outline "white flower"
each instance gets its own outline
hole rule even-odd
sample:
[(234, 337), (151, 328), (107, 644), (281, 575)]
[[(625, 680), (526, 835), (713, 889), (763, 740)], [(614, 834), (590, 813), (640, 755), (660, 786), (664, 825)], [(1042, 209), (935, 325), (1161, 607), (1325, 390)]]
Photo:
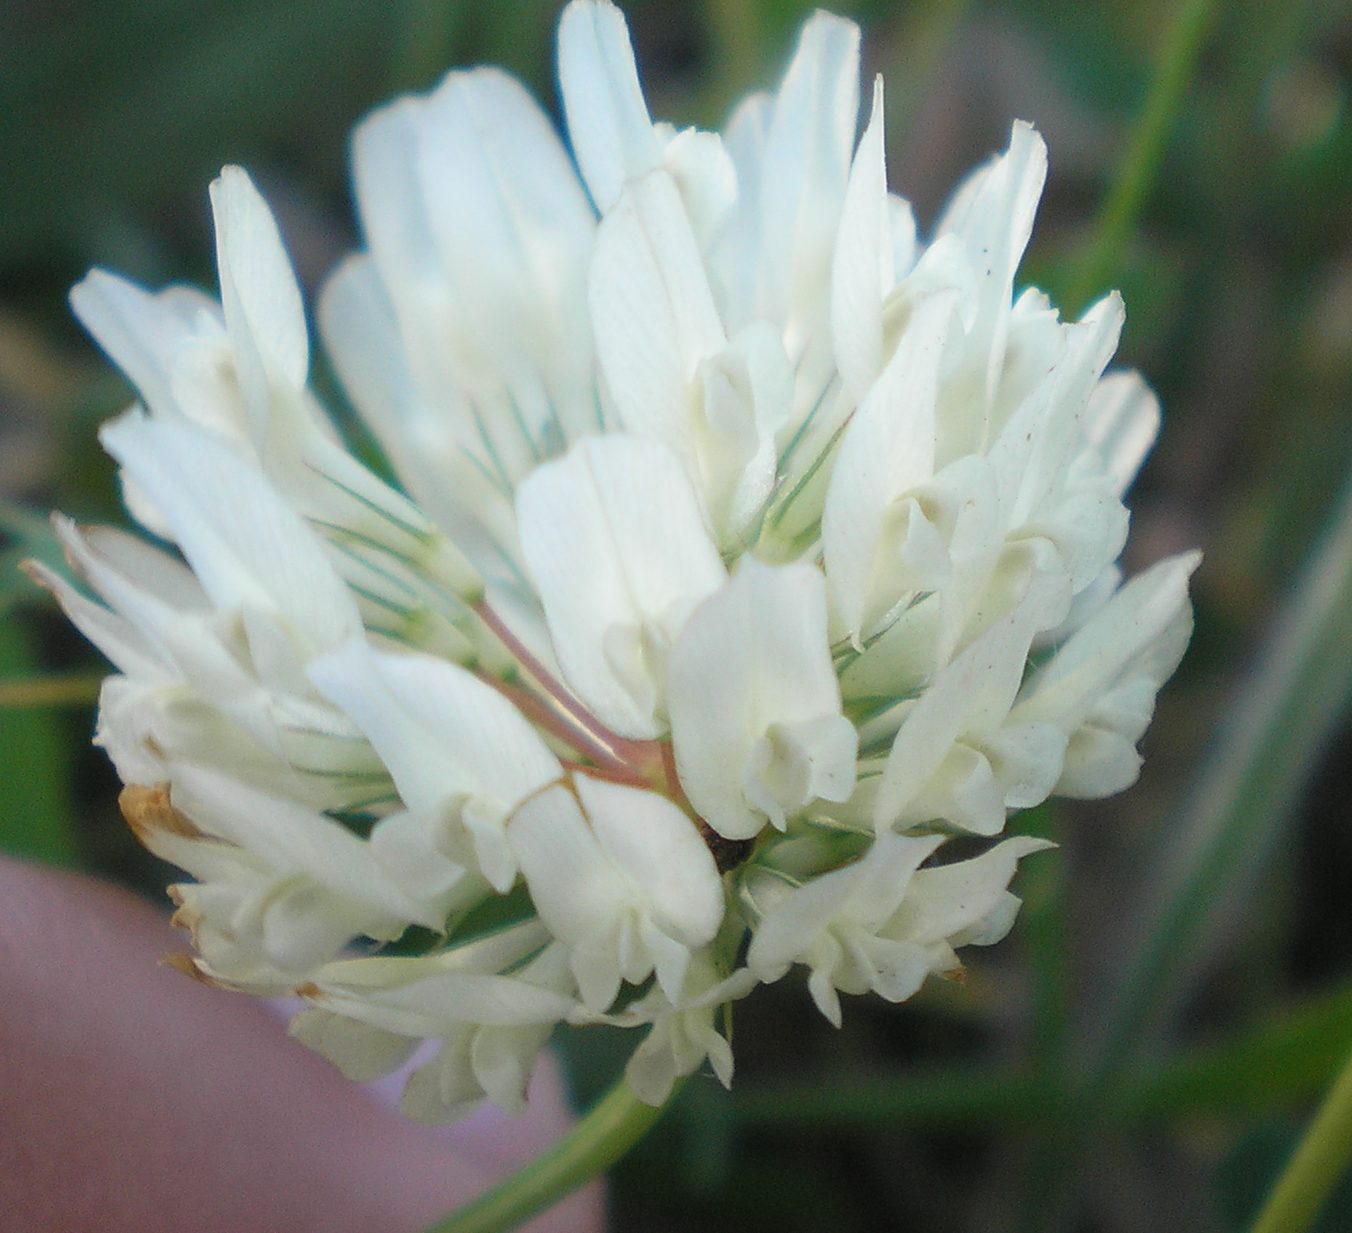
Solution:
[[(517, 874), (516, 859), (505, 833), (507, 819), (523, 800), (560, 777), (561, 765), (532, 726), (505, 697), (461, 667), (423, 654), (390, 655), (357, 640), (311, 662), (308, 673), (322, 693), (352, 718), (386, 766), (403, 802), (411, 809), (410, 826), (400, 827), (399, 840), (413, 843), (404, 856), (411, 873), (420, 865), (456, 863), (478, 869), (500, 894), (508, 892)], [(372, 842), (392, 850), (396, 841), (388, 819), (373, 832)]]
[(724, 977), (705, 952), (693, 962), (681, 997), (673, 1002), (659, 986), (617, 1014), (598, 1015), (583, 1008), (572, 1013), (569, 1021), (575, 1024), (605, 1023), (622, 1027), (652, 1026), (626, 1066), (626, 1079), (636, 1095), (647, 1103), (659, 1105), (666, 1100), (677, 1080), (693, 1073), (707, 1058), (714, 1073), (724, 1087), (731, 1087), (734, 1064), (730, 1043), (718, 1032), (717, 1019), (732, 1001), (747, 995), (759, 980), (749, 968), (739, 968)]
[(668, 998), (678, 998), (692, 952), (712, 941), (723, 918), (723, 896), (715, 861), (688, 817), (667, 799), (655, 793), (578, 774), (569, 785), (556, 785), (532, 797), (518, 810), (510, 825), (510, 837), (536, 908), (554, 935), (568, 946), (582, 1002), (596, 1012), (612, 1005), (623, 981), (638, 985), (652, 973)]
[[(537, 587), (556, 654), (569, 685), (603, 723), (625, 737), (654, 737), (665, 729), (667, 660), (671, 646), (695, 605), (719, 588), (726, 573), (701, 518), (695, 494), (676, 460), (661, 445), (639, 438), (616, 435), (582, 440), (566, 456), (537, 468), (521, 485), (517, 500), (523, 553)], [(576, 586), (579, 577), (590, 580), (586, 588)]]
[(429, 958), (374, 958), (331, 962), (322, 967), (300, 991), (312, 1005), (293, 1020), (292, 1034), (326, 1056), (350, 1077), (368, 1082), (402, 1065), (425, 1038), (440, 1041), (440, 1049), (411, 1074), (401, 1107), (418, 1121), (437, 1122), (466, 1113), (485, 1097), (511, 1112), (520, 1112), (535, 1058), (557, 1021), (574, 1012), (563, 947), (547, 944), (547, 932), (537, 921), (497, 931)]
[(749, 556), (741, 561), (734, 578), (692, 614), (673, 650), (670, 675), (673, 750), (683, 790), (707, 824), (726, 839), (751, 840), (769, 820), (778, 830), (817, 799), (845, 801), (854, 787), (857, 733), (841, 713), (839, 687), (830, 661), (824, 581), (818, 570), (806, 564), (767, 566)]
[(747, 960), (750, 971), (763, 981), (777, 980), (794, 961), (806, 964), (811, 972), (808, 984), (818, 1008), (838, 1027), (842, 1014), (836, 990), (856, 994), (872, 991), (894, 1003), (912, 996), (929, 973), (948, 974), (961, 967), (952, 947), (964, 944), (989, 944), (1002, 938), (1012, 924), (1017, 902), (1006, 890), (1019, 858), (1052, 845), (1026, 837), (1006, 840), (975, 859), (923, 870), (919, 866), (943, 843), (942, 836), (911, 837), (888, 834), (881, 837), (858, 862), (819, 876), (793, 891), (771, 883), (765, 896), (772, 902), (757, 925)]
[(130, 825), (149, 849), (192, 874), (198, 881), (176, 887), (177, 922), (190, 929), (200, 955), (199, 970), (210, 978), (267, 993), (287, 988), (358, 936), (393, 941), (411, 924), (437, 927), (446, 910), (415, 898), (383, 869), (373, 849), (330, 819), (199, 768), (173, 767), (174, 800), (165, 791), (127, 788), (122, 803)]
[(206, 980), (309, 1000), (293, 1031), (357, 1079), (395, 1069), (426, 1039), (440, 1043), (409, 1080), (404, 1107), (425, 1120), (454, 1116), (483, 1098), (519, 1109), (535, 1056), (558, 1022), (644, 1029), (627, 1073), (634, 1092), (655, 1103), (704, 1062), (729, 1082), (728, 1004), (800, 964), (822, 1013), (839, 1023), (839, 992), (908, 998), (928, 976), (958, 970), (957, 946), (994, 942), (1013, 921), (1016, 862), (1045, 844), (1015, 836), (953, 863), (948, 838), (991, 839), (1050, 793), (1101, 797), (1136, 778), (1137, 742), (1189, 636), (1189, 553), (1122, 583), (1123, 495), (1158, 431), (1158, 405), (1136, 373), (1106, 373), (1124, 318), (1115, 294), (1067, 324), (1039, 291), (1014, 289), (1047, 167), (1044, 144), (1029, 124), (959, 187), (928, 243), (887, 183), (881, 81), (859, 137), (859, 31), (823, 12), (807, 20), (779, 91), (746, 99), (721, 135), (652, 121), (621, 14), (608, 0), (573, 0), (560, 21), (559, 72), (572, 156), (523, 87), (491, 68), (452, 73), (428, 96), (398, 100), (361, 123), (353, 147), (364, 250), (343, 262), (322, 291), (316, 317), (341, 383), (394, 464), (388, 480), (352, 457), (309, 384), (310, 349), (301, 297), (274, 220), (244, 171), (228, 167), (212, 188), (221, 300), (181, 287), (153, 294), (99, 270), (73, 291), (75, 311), (136, 386), (141, 403), (103, 429), (133, 516), (175, 551), (57, 519), (78, 585), (38, 565), (32, 571), (118, 669), (103, 689), (98, 736), (128, 786), (123, 804), (138, 837), (195, 879), (173, 888)]
[(914, 701), (901, 704), (893, 713), (900, 721), (879, 781), (874, 806), (874, 821), (879, 830), (943, 822), (983, 835), (993, 835), (1003, 828), (1007, 807), (1028, 807), (1040, 803), (1050, 793), (1059, 774), (1066, 735), (1051, 724), (1013, 724), (1011, 712), (1025, 667), (1034, 631), (1053, 623), (1064, 609), (1058, 601), (1059, 580), (1043, 576), (1016, 607), (1002, 616), (933, 677), (927, 689)]

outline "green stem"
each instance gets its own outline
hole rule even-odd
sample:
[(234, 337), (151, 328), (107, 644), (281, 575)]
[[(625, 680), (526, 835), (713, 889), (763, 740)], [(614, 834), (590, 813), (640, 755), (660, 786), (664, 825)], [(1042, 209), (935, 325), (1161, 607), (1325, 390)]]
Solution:
[(475, 1200), (430, 1227), (426, 1233), (495, 1233), (515, 1227), (532, 1215), (557, 1202), (613, 1165), (650, 1130), (672, 1103), (682, 1085), (678, 1082), (665, 1104), (656, 1108), (638, 1101), (622, 1078), (558, 1143)]
[(1078, 312), (1106, 284), (1118, 277), (1139, 212), (1158, 176), (1165, 145), (1216, 10), (1215, 0), (1188, 0), (1179, 9), (1147, 90), (1145, 102), (1132, 130), (1129, 146), (1096, 220), (1092, 247), (1071, 273), (1061, 299), (1067, 313)]
[(1350, 1056), (1292, 1158), (1285, 1169), (1252, 1227), (1252, 1233), (1303, 1233), (1316, 1220), (1352, 1157), (1352, 1060)]

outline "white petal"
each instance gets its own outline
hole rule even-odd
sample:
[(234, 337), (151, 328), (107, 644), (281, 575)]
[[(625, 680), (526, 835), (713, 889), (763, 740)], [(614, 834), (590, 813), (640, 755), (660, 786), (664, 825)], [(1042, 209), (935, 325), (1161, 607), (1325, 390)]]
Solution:
[(243, 390), (257, 424), (266, 413), (273, 382), (294, 392), (305, 387), (309, 362), (308, 339), (299, 289), (273, 216), (247, 174), (239, 167), (227, 166), (210, 188), (216, 231), (216, 250), (223, 308)]
[(1040, 136), (1027, 122), (1015, 121), (1007, 151), (971, 176), (959, 189), (935, 229), (936, 240), (953, 233), (962, 239), (978, 272), (976, 315), (968, 334), (968, 355), (986, 361), (977, 378), (986, 401), (993, 395), (1003, 361), (1014, 276), (1028, 242), (1046, 175), (1046, 148)]
[(347, 256), (326, 280), (318, 303), (318, 320), (327, 353), (336, 370), (344, 388), (397, 466), (403, 467), (412, 442), (410, 421), (423, 409), (417, 404), (399, 333), (395, 311), (371, 256), (364, 253)]
[(172, 768), (176, 804), (181, 794), (184, 809), (202, 828), (256, 855), (278, 870), (304, 874), (339, 897), (367, 906), (380, 919), (415, 921), (436, 928), (442, 923), (430, 918), (381, 872), (368, 845), (331, 818), (266, 794), (213, 770), (179, 765)]
[(762, 195), (761, 175), (765, 145), (773, 110), (773, 98), (765, 92), (746, 96), (736, 107), (724, 131), (724, 143), (736, 171), (737, 199), (712, 258), (720, 276), (722, 306), (730, 329), (738, 328), (752, 318), (756, 310), (757, 284), (762, 239), (760, 222)]
[(833, 467), (822, 515), (823, 559), (833, 598), (848, 632), (855, 636), (904, 598), (891, 587), (897, 571), (885, 557), (899, 552), (899, 545), (888, 540), (889, 525), (910, 528), (915, 519), (888, 521), (889, 509), (908, 491), (927, 482), (934, 476), (938, 367), (953, 308), (951, 295), (936, 295), (923, 302), (880, 377), (872, 386), (845, 432)]
[(175, 678), (172, 670), (155, 648), (123, 617), (83, 595), (64, 578), (40, 562), (25, 562), (25, 570), (33, 581), (51, 592), (72, 624), (122, 672), (143, 682), (167, 683)]
[(1119, 496), (1131, 485), (1145, 456), (1153, 445), (1159, 429), (1160, 411), (1158, 400), (1137, 372), (1120, 372), (1106, 376), (1100, 380), (1091, 397), (1085, 416), (1085, 441), (1100, 454), (1105, 471), (1112, 478)]
[(1002, 830), (1006, 819), (1006, 807), (1000, 785), (985, 753), (959, 741), (950, 748), (939, 768), (914, 795), (907, 806), (906, 819), (911, 822), (938, 820), (978, 835), (991, 836)]
[(475, 861), (501, 894), (508, 889), (515, 874), (502, 830), (508, 815), (523, 798), (563, 774), (558, 762), (526, 719), (501, 694), (460, 667), (427, 655), (382, 653), (356, 641), (310, 664), (309, 675), (321, 692), (356, 721), (386, 765), (404, 801), (411, 809), (435, 814), (468, 831), (460, 848), (448, 854), (465, 864)]
[[(389, 455), (402, 484), (428, 519), (450, 536), (487, 578), (514, 576), (521, 566), (508, 546), (515, 541), (515, 522), (509, 497), (463, 448), (466, 427), (441, 404), (427, 400), (416, 385), (393, 304), (369, 254), (346, 258), (324, 286), (319, 305), (319, 320), (326, 346), (344, 388)], [(458, 395), (442, 386), (447, 399), (459, 407)]]
[(747, 959), (749, 968), (765, 981), (777, 979), (793, 962), (804, 960), (816, 939), (836, 921), (874, 931), (894, 914), (916, 869), (944, 842), (940, 836), (917, 837), (883, 834), (858, 862), (816, 877), (777, 901), (756, 927)]
[[(546, 116), (518, 81), (494, 69), (453, 73), (419, 105), (417, 132), (418, 173), (430, 233), (440, 258), (454, 329), (450, 376), (461, 381), (500, 453), (523, 452), (528, 463), (563, 449), (568, 438), (595, 425), (588, 322), (576, 309), (594, 236), (594, 220), (576, 173)], [(506, 389), (510, 405), (492, 405)]]
[(918, 871), (912, 880), (899, 911), (889, 926), (888, 933), (893, 936), (909, 936), (921, 942), (953, 939), (978, 926), (998, 907), (1020, 860), (1027, 855), (1054, 847), (1049, 841), (1025, 837), (1014, 837), (1001, 842), (976, 858)]
[(688, 980), (693, 992), (675, 1007), (657, 990), (630, 1009), (639, 1013), (627, 1025), (650, 1020), (654, 1025), (625, 1068), (626, 1079), (636, 1096), (648, 1104), (659, 1105), (667, 1099), (676, 1078), (692, 1073), (707, 1058), (718, 1079), (726, 1086), (731, 1084), (733, 1060), (729, 1043), (716, 1031), (715, 1018), (718, 1006), (746, 995), (756, 984), (755, 978), (744, 968), (719, 982), (712, 964), (702, 955), (693, 960)]
[(426, 1125), (437, 1125), (466, 1117), (481, 1106), (485, 1093), (473, 1075), (470, 1057), (473, 1039), (477, 1029), (466, 1026), (450, 1032), (443, 1038), (442, 1047), (435, 1058), (414, 1070), (407, 1081), (399, 1103), (400, 1112), (413, 1121)]
[(296, 1013), (289, 1026), (290, 1035), (329, 1060), (350, 1080), (366, 1083), (390, 1073), (407, 1061), (420, 1042), (416, 1039), (392, 1033), (323, 1009), (309, 1008)]
[(665, 654), (692, 608), (719, 585), (725, 574), (686, 476), (672, 455), (656, 443), (618, 435), (583, 440), (563, 458), (536, 469), (519, 488), (517, 503), (523, 553), (540, 594), (559, 663), (570, 685), (606, 725), (627, 737), (653, 737), (665, 728)]
[(663, 163), (676, 182), (701, 251), (707, 254), (715, 247), (735, 206), (739, 189), (736, 171), (732, 159), (719, 134), (688, 127), (676, 133), (663, 149)]
[(508, 1113), (519, 1115), (525, 1111), (528, 1085), (539, 1053), (552, 1031), (551, 1024), (506, 1028), (487, 1028), (476, 1031), (471, 1049), (471, 1065), (474, 1076), (491, 1102)]
[(992, 761), (1002, 789), (1004, 802), (1012, 809), (1030, 808), (1042, 802), (1054, 789), (1060, 776), (1066, 747), (1066, 735), (1053, 723), (1039, 724), (1010, 724), (984, 743), (985, 752)]
[(219, 321), (220, 307), (207, 296), (189, 287), (175, 287), (154, 295), (121, 276), (95, 268), (71, 290), (70, 299), (76, 315), (108, 355), (130, 379), (153, 414), (166, 415), (177, 409), (173, 386), (174, 362), (184, 347), (191, 345), (203, 318)]
[(855, 154), (844, 199), (832, 269), (831, 318), (837, 364), (847, 387), (857, 400), (862, 400), (882, 366), (883, 334), (882, 302), (894, 274), (892, 246), (892, 210), (886, 184), (882, 77), (875, 80), (871, 115)]
[(428, 354), (434, 327), (444, 326), (449, 312), (449, 293), (421, 182), (420, 133), (423, 109), (419, 99), (404, 97), (372, 113), (359, 124), (353, 135), (353, 176), (363, 231), (385, 289), (400, 312), (400, 322), (415, 372), (421, 372), (419, 365), (437, 357)]
[(692, 820), (665, 798), (637, 789), (577, 777), (577, 796), (560, 786), (531, 797), (514, 816), (508, 831), (537, 910), (556, 938), (570, 947), (572, 968), (585, 1006), (600, 1013), (614, 1001), (622, 980), (638, 983), (654, 970), (669, 997), (677, 997), (691, 948), (711, 940), (722, 918), (722, 891), (717, 869)]
[[(165, 665), (172, 665), (169, 678), (186, 682), (195, 694), (248, 731), (261, 744), (279, 756), (283, 753), (274, 713), (274, 696), (261, 678), (261, 663), (240, 654), (235, 642), (235, 612), (229, 611), (223, 619), (213, 611), (192, 573), (164, 553), (110, 528), (95, 528), (83, 533), (65, 519), (54, 524), (70, 559), (100, 595), (129, 622)], [(306, 688), (291, 664), (279, 666), (278, 689)], [(153, 734), (143, 727), (145, 707), (138, 705), (135, 712), (136, 740)], [(180, 710), (169, 725), (185, 738), (192, 728)], [(114, 743), (122, 744), (122, 734), (109, 730)]]
[(1004, 487), (1018, 495), (1012, 504), (1008, 520), (1013, 524), (1036, 517), (1040, 508), (1046, 506), (1066, 484), (1067, 472), (1080, 441), (1086, 405), (1115, 350), (1126, 315), (1120, 295), (1112, 293), (1091, 307), (1080, 322), (1061, 327), (1065, 337), (1064, 352), (1044, 388), (1045, 403), (1040, 405), (1035, 394), (1010, 423), (990, 454), (997, 467), (1005, 471)]
[(574, 782), (597, 839), (608, 858), (633, 882), (651, 919), (664, 932), (687, 947), (698, 947), (712, 940), (723, 918), (723, 896), (718, 872), (712, 856), (691, 819), (668, 799), (646, 791), (578, 775)]
[[(1132, 661), (1146, 652), (1187, 608), (1187, 580), (1200, 562), (1200, 553), (1186, 553), (1164, 560), (1131, 580), (1043, 666), (1026, 688), (1013, 717), (1020, 722), (1051, 721), (1072, 731), (1084, 714)], [(1176, 664), (1165, 663), (1155, 685), (1160, 684)]]
[(518, 81), (497, 69), (483, 68), (451, 73), (425, 101), (420, 134), (420, 164), (432, 232), (458, 283), (472, 287), (477, 274), (484, 292), (493, 297), (509, 289), (512, 299), (526, 301), (528, 291), (546, 295), (572, 279), (568, 267), (586, 258), (594, 228), (592, 215), (568, 156), (543, 111)]
[(859, 29), (850, 21), (819, 11), (804, 23), (791, 64), (776, 98), (761, 168), (762, 277), (778, 315), (825, 315), (825, 302), (817, 309), (812, 301), (824, 292), (858, 122), (859, 104)]
[(248, 605), (283, 617), (298, 640), (317, 649), (334, 646), (360, 631), (354, 599), (338, 578), (312, 533), (256, 470), (205, 433), (181, 424), (153, 422), (133, 412), (103, 426), (99, 439), (163, 513), (199, 581), (220, 609)]
[(660, 163), (661, 152), (641, 90), (626, 24), (622, 12), (607, 0), (575, 0), (563, 11), (558, 34), (559, 78), (573, 151), (598, 211), (607, 212), (615, 202), (625, 180), (639, 177)]
[[(993, 623), (943, 670), (907, 712), (891, 748), (875, 806), (875, 821), (880, 831), (898, 821), (915, 822), (933, 820), (936, 801), (923, 795), (934, 776), (940, 772), (960, 738), (979, 740), (995, 734), (1005, 722), (1019, 687), (1033, 633), (1045, 623), (1046, 607), (1052, 586), (1037, 585), (1017, 608)], [(947, 768), (952, 786), (976, 785), (970, 778), (971, 750), (956, 756), (967, 760), (965, 772), (955, 761)], [(909, 811), (913, 805), (928, 816), (913, 816)]]
[[(472, 852), (463, 864), (446, 855), (442, 819), (439, 815), (398, 810), (381, 818), (371, 830), (369, 841), (372, 851), (383, 870), (405, 891), (422, 902), (436, 905), (437, 912), (444, 920), (455, 910), (472, 904), (485, 896), (487, 876), (478, 877), (465, 866), (474, 864)], [(503, 879), (509, 886), (516, 867), (513, 860)]]
[(509, 837), (528, 886), (534, 906), (553, 935), (574, 951), (574, 969), (586, 1004), (598, 1010), (606, 1010), (618, 990), (621, 977), (612, 942), (619, 923), (629, 908), (628, 886), (619, 870), (606, 858), (575, 796), (562, 785), (530, 797), (509, 823)]
[(1095, 800), (1113, 795), (1130, 787), (1137, 781), (1144, 760), (1136, 748), (1136, 739), (1113, 729), (1085, 724), (1073, 733), (1068, 743), (1061, 777), (1055, 789), (1061, 795), (1077, 799)]
[(359, 1015), (367, 1022), (420, 1035), (432, 1035), (456, 1022), (508, 1027), (548, 1023), (565, 1016), (574, 1006), (573, 999), (518, 978), (490, 973), (438, 971), (429, 963), (427, 972), (384, 988), (356, 986), (350, 991), (323, 968), (314, 981), (322, 995), (321, 1005)]
[[(820, 797), (843, 801), (853, 788), (856, 741), (852, 726), (844, 719), (826, 631), (825, 585), (819, 571), (808, 565), (768, 566), (744, 556), (733, 579), (694, 612), (672, 651), (670, 675), (670, 704), (674, 752), (682, 786), (698, 813), (725, 838), (748, 839), (760, 831), (769, 817), (782, 827), (785, 818)], [(756, 780), (759, 807), (749, 802), (746, 787), (749, 778)], [(788, 786), (787, 794), (776, 793), (775, 786)], [(796, 760), (801, 773), (791, 773)]]
[(608, 385), (627, 429), (662, 440), (693, 468), (690, 417), (691, 382), (701, 361), (723, 349), (725, 336), (686, 210), (669, 174), (657, 170), (629, 187), (601, 223), (590, 274), (589, 302), (599, 359)]
[(754, 321), (738, 333), (721, 352), (700, 364), (698, 379), (700, 389), (690, 421), (695, 459), (695, 476), (717, 539), (724, 551), (742, 551), (776, 483), (778, 454), (787, 430), (793, 399), (794, 373), (778, 331), (766, 321)]

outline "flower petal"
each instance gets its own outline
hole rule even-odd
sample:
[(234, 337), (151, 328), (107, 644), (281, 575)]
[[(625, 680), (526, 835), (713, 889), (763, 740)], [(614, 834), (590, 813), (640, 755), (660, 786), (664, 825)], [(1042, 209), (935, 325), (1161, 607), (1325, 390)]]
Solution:
[(479, 868), (501, 894), (508, 890), (517, 872), (503, 830), (507, 817), (522, 799), (563, 774), (558, 762), (528, 721), (499, 692), (456, 665), (426, 655), (381, 653), (360, 642), (350, 643), (309, 665), (309, 675), (321, 692), (356, 721), (390, 771), (400, 795), (411, 810), (435, 814), (449, 829), (447, 855), (460, 863)]
[(688, 947), (698, 947), (712, 940), (723, 917), (723, 897), (714, 860), (691, 819), (663, 796), (584, 776), (575, 777), (577, 791), (602, 850), (638, 889), (648, 913), (661, 930)]
[(623, 980), (638, 983), (655, 970), (668, 997), (677, 998), (691, 949), (710, 942), (722, 920), (723, 902), (718, 869), (690, 819), (667, 799), (646, 791), (577, 776), (575, 794), (560, 786), (534, 795), (517, 811), (508, 830), (537, 911), (555, 936), (570, 947), (572, 969), (586, 1006), (597, 1013), (610, 1008)]
[(670, 452), (654, 442), (618, 435), (583, 440), (563, 458), (536, 469), (521, 486), (517, 500), (522, 550), (541, 597), (560, 666), (570, 685), (606, 725), (625, 737), (653, 737), (665, 730), (666, 654), (693, 607), (720, 585), (725, 573), (685, 474)]
[(859, 27), (847, 20), (818, 10), (804, 23), (792, 61), (775, 100), (761, 167), (761, 274), (768, 304), (782, 321), (826, 316), (829, 269), (859, 116)]
[(278, 614), (302, 645), (324, 650), (356, 635), (361, 628), (353, 598), (332, 568), (311, 532), (262, 475), (222, 444), (201, 431), (179, 423), (155, 422), (134, 411), (106, 424), (99, 435), (103, 444), (164, 514), (185, 557), (213, 602), (221, 609), (248, 606)]
[(589, 300), (599, 361), (626, 428), (667, 443), (693, 472), (695, 461), (690, 437), (691, 383), (701, 361), (723, 349), (725, 336), (690, 223), (673, 181), (665, 171), (655, 171), (640, 181), (631, 183), (601, 223), (590, 275)]
[[(934, 678), (923, 694), (909, 707), (893, 741), (875, 803), (875, 822), (879, 830), (947, 817), (954, 822), (983, 820), (979, 833), (992, 833), (1003, 824), (1003, 802), (993, 818), (988, 804), (983, 804), (993, 785), (989, 764), (976, 750), (1004, 726), (1019, 688), (1034, 632), (1048, 623), (1047, 612), (1060, 593), (1059, 578), (1039, 578), (1016, 608), (994, 622)], [(951, 803), (952, 812), (945, 812), (944, 801)]]
[(886, 183), (882, 78), (875, 80), (871, 115), (855, 153), (844, 198), (832, 267), (831, 318), (837, 364), (846, 386), (857, 400), (862, 400), (883, 365), (883, 301), (894, 276), (892, 245), (892, 211)]
[(936, 440), (936, 405), (939, 364), (954, 305), (951, 295), (930, 296), (916, 312), (880, 378), (873, 385), (848, 426), (837, 455), (822, 514), (822, 540), (825, 569), (835, 604), (848, 632), (855, 637), (905, 597), (896, 587), (898, 568), (885, 557), (902, 552), (895, 533), (921, 530), (920, 520), (888, 515), (906, 493), (933, 478)]
[(638, 78), (627, 26), (621, 11), (608, 0), (575, 0), (563, 11), (558, 34), (559, 78), (574, 154), (597, 209), (604, 214), (615, 204), (625, 180), (637, 178), (661, 163), (661, 153)]
[(244, 169), (228, 165), (211, 185), (219, 279), (226, 326), (232, 342), (243, 391), (256, 425), (265, 417), (274, 383), (289, 391), (300, 391), (306, 384), (309, 362), (308, 338), (299, 288), (273, 216)]
[(857, 738), (853, 726), (841, 715), (839, 687), (832, 666), (826, 628), (825, 584), (818, 569), (807, 565), (768, 566), (747, 555), (730, 581), (695, 611), (673, 648), (669, 675), (673, 749), (682, 786), (699, 815), (727, 839), (747, 839), (758, 833), (769, 819), (782, 828), (786, 818), (817, 799), (845, 800), (853, 789)]

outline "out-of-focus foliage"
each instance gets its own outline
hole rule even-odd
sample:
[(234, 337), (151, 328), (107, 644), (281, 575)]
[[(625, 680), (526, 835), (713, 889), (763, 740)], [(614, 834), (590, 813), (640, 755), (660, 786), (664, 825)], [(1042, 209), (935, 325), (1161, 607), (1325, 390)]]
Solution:
[[(936, 986), (901, 1008), (848, 1003), (843, 1033), (821, 1022), (800, 989), (767, 988), (738, 1011), (740, 1077), (733, 1098), (696, 1079), (673, 1115), (617, 1174), (616, 1227), (659, 1230), (705, 1223), (748, 1230), (1053, 1228), (1222, 1231), (1243, 1226), (1316, 1095), (1352, 1047), (1351, 738), (1327, 718), (1302, 737), (1307, 786), (1286, 785), (1280, 799), (1295, 806), (1248, 878), (1219, 856), (1217, 879), (1191, 883), (1211, 946), (1169, 956), (1189, 992), (1163, 1043), (1131, 1041), (1143, 1064), (1099, 1095), (1094, 1132), (1062, 1203), (1048, 1204), (1039, 1178), (1065, 1129), (1072, 1086), (1055, 1082), (1091, 1053), (1128, 955), (1149, 925), (1161, 862), (1187, 805), (1190, 782), (1248, 684), (1252, 657), (1336, 506), (1352, 463), (1352, 5), (1213, 4), (1202, 56), (1169, 126), (1163, 159), (1115, 275), (1130, 311), (1121, 359), (1147, 372), (1165, 404), (1165, 432), (1135, 494), (1131, 569), (1195, 543), (1208, 554), (1195, 582), (1198, 635), (1148, 737), (1145, 779), (1128, 795), (1050, 819), (1063, 851), (1021, 886), (1030, 903), (1013, 941), (979, 958), (965, 987)], [(162, 880), (115, 820), (113, 777), (88, 742), (96, 660), (13, 568), (20, 557), (53, 553), (42, 524), (20, 511), (58, 505), (81, 518), (124, 520), (93, 429), (130, 396), (68, 319), (64, 292), (89, 264), (106, 264), (150, 283), (213, 280), (204, 186), (224, 161), (245, 162), (276, 207), (303, 280), (311, 290), (354, 239), (347, 192), (346, 139), (354, 120), (396, 90), (426, 87), (450, 64), (500, 62), (552, 103), (551, 0), (203, 0), (11, 1), (0, 16), (0, 642), (0, 846), (40, 859), (82, 864), (149, 890)], [(890, 176), (926, 223), (959, 173), (1001, 145), (1014, 116), (1035, 120), (1049, 141), (1052, 176), (1024, 276), (1057, 292), (1073, 286), (1093, 248), (1093, 223), (1123, 158), (1158, 55), (1180, 5), (1089, 0), (858, 0), (833, 6), (864, 22), (866, 64), (888, 74)], [(718, 123), (729, 99), (774, 75), (807, 5), (793, 0), (635, 0), (628, 7), (655, 112), (689, 122)], [(568, 1046), (580, 1092), (591, 1093), (620, 1067), (603, 1033)]]

